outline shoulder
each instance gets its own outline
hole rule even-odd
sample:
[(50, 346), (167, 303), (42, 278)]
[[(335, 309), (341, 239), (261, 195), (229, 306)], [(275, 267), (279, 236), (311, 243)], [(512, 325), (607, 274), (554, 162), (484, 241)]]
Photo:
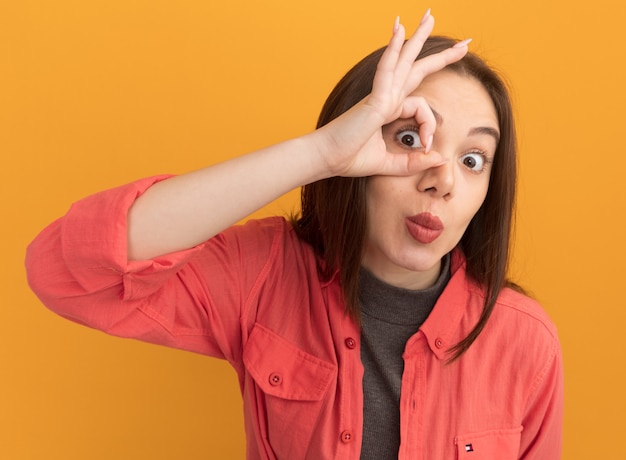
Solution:
[(217, 237), (232, 238), (240, 240), (247, 240), (261, 242), (290, 241), (296, 244), (304, 244), (297, 235), (291, 223), (281, 216), (274, 216), (265, 218), (248, 220), (243, 224), (233, 226), (227, 229)]
[(257, 240), (266, 238), (272, 240), (289, 231), (291, 225), (282, 217), (276, 216), (259, 219), (251, 219), (240, 225), (235, 225), (222, 232), (219, 236), (232, 238)]
[[(505, 288), (500, 293), (487, 323), (478, 337), (462, 358), (477, 368), (486, 367), (488, 372), (495, 372), (515, 388), (521, 385), (520, 392), (523, 401), (527, 401), (550, 375), (557, 375), (562, 365), (562, 354), (556, 326), (542, 307), (535, 299), (509, 288)], [(484, 305), (484, 296), (482, 291), (473, 284), (469, 290), (470, 300), (460, 330), (462, 337), (466, 336), (475, 325)]]
[(310, 259), (314, 260), (313, 252), (309, 245), (300, 239), (295, 232), (291, 223), (282, 216), (275, 216), (266, 218), (249, 220), (243, 224), (232, 226), (205, 243), (205, 253), (216, 261), (223, 263), (229, 260), (237, 264), (245, 270), (263, 270), (266, 274), (293, 269), (294, 264), (299, 264)]
[[(512, 334), (514, 329), (521, 326), (532, 329), (537, 333), (545, 334), (547, 338), (557, 339), (557, 330), (555, 325), (538, 301), (519, 291), (506, 286), (499, 293), (491, 315), (487, 324), (487, 329), (506, 330)], [(446, 303), (457, 303), (464, 310), (462, 314), (464, 323), (461, 332), (467, 333), (474, 328), (482, 313), (485, 305), (485, 288), (467, 274), (465, 259), (461, 251), (455, 251), (452, 255), (451, 268), (452, 276), (442, 296)], [(448, 311), (449, 316), (455, 311)]]
[(298, 244), (299, 240), (293, 231), (291, 224), (282, 217), (277, 216), (260, 219), (253, 219), (249, 220), (243, 224), (233, 226), (223, 231), (208, 242), (209, 245), (222, 245), (236, 248), (241, 252), (265, 252), (272, 253), (291, 241), (291, 244)]
[(545, 335), (547, 339), (558, 341), (558, 335), (556, 326), (539, 302), (532, 298), (516, 290), (507, 287), (502, 290), (498, 298), (494, 311), (494, 315), (513, 319), (512, 323), (517, 326), (526, 324), (536, 330), (537, 334)]
[[(539, 302), (527, 295), (509, 287), (504, 287), (499, 293), (491, 315), (481, 336), (484, 341), (489, 335), (502, 336), (504, 340), (511, 342), (513, 338), (520, 343), (530, 340), (543, 339), (548, 342), (558, 343), (558, 335), (556, 326)], [(460, 333), (467, 333), (474, 328), (482, 313), (485, 303), (485, 288), (467, 275), (464, 256), (460, 251), (454, 251), (452, 259), (452, 277), (442, 296), (451, 303), (457, 302), (463, 306), (463, 318)], [(448, 311), (449, 316), (455, 311)]]
[[(531, 373), (541, 372), (544, 366), (554, 364), (560, 354), (560, 345), (556, 326), (540, 304), (534, 299), (520, 292), (506, 287), (500, 293), (491, 315), (484, 330), (479, 337), (478, 341), (492, 350), (496, 350), (503, 363), (510, 359), (510, 365), (519, 370), (527, 366), (527, 371)], [(484, 303), (484, 297), (477, 292), (472, 293), (480, 298)]]

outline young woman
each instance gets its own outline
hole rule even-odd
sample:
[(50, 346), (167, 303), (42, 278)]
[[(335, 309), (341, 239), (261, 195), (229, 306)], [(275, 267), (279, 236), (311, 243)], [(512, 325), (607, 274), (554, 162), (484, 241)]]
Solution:
[[(429, 36), (435, 21), (427, 11), (413, 37), (405, 41), (403, 26), (396, 22), (390, 45), (366, 57), (341, 80), (326, 102), (315, 132), (200, 171), (174, 177), (149, 178), (86, 198), (40, 234), (28, 249), (27, 264), (30, 285), (49, 308), (72, 320), (107, 332), (227, 359), (237, 372), (243, 396), (249, 459), (554, 459), (560, 456), (562, 408), (561, 353), (555, 328), (539, 306), (505, 280), (515, 188), (515, 133), (508, 93), (498, 76), (460, 42)], [(303, 185), (301, 214), (290, 221), (277, 217), (230, 226), (283, 193)]]

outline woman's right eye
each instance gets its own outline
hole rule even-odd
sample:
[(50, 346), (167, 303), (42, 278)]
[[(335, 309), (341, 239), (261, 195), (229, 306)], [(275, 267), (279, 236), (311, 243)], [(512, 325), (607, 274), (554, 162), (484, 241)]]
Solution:
[(411, 149), (417, 149), (425, 147), (421, 143), (418, 132), (416, 128), (404, 128), (397, 132), (396, 137), (397, 140), (403, 147)]

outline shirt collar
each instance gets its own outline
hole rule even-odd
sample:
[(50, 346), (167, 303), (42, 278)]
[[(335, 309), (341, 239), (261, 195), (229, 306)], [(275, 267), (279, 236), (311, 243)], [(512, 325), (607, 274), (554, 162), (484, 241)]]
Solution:
[(434, 306), (433, 310), (420, 329), (426, 337), (429, 347), (439, 360), (450, 359), (449, 349), (465, 338), (467, 327), (463, 327), (464, 320), (475, 288), (471, 288), (475, 283), (467, 276), (465, 258), (461, 250), (457, 248), (452, 252), (451, 263), (451, 279)]
[[(462, 250), (457, 247), (451, 253), (450, 267), (451, 275), (450, 279), (436, 303), (431, 313), (420, 328), (425, 337), (432, 352), (441, 360), (448, 360), (451, 356), (448, 350), (465, 338), (471, 329), (462, 325), (468, 309), (472, 303), (469, 298), (476, 299), (473, 294), (477, 289), (476, 284), (466, 274), (466, 261)], [(322, 287), (327, 287), (332, 284), (339, 283), (339, 272), (337, 268), (328, 280), (321, 280)], [(479, 296), (480, 302), (484, 303), (484, 296)], [(482, 309), (482, 303), (477, 308)]]

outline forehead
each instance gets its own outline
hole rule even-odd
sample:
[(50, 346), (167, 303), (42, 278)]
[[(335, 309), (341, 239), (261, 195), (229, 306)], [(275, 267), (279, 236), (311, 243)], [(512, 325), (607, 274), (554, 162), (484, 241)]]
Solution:
[(490, 126), (497, 130), (499, 125), (496, 109), (491, 98), (482, 83), (474, 77), (458, 73), (454, 71), (444, 69), (426, 77), (412, 95), (423, 97), (435, 112), (441, 115), (444, 121), (453, 117), (472, 124)]

